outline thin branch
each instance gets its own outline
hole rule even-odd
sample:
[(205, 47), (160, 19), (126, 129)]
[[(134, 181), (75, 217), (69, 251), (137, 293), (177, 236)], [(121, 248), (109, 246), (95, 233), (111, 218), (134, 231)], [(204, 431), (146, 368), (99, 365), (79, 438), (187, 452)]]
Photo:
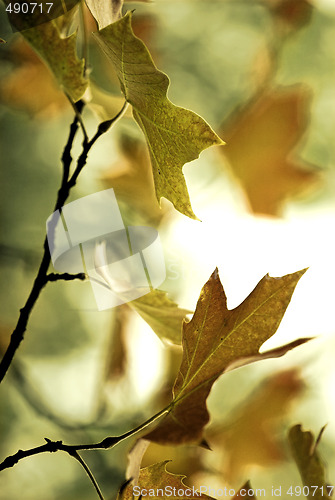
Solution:
[(86, 463), (79, 454), (75, 451), (71, 456), (77, 460), (81, 465), (84, 469), (89, 478), (93, 485), (98, 495), (100, 500), (104, 500), (104, 498), (99, 486), (93, 474)]
[(47, 282), (53, 282), (62, 280), (66, 281), (70, 281), (78, 279), (84, 281), (86, 278), (86, 274), (84, 273), (71, 274), (69, 273), (48, 273), (46, 277)]
[[(124, 105), (119, 113), (110, 121), (101, 123), (96, 133), (91, 140), (87, 140), (87, 134), (81, 118), (81, 111), (83, 106), (83, 102), (78, 103), (73, 105), (76, 115), (71, 126), (67, 142), (62, 155), (63, 167), (63, 176), (60, 188), (58, 192), (57, 199), (54, 209), (54, 213), (61, 209), (68, 198), (71, 190), (74, 186), (80, 173), (86, 164), (88, 154), (94, 144), (101, 135), (107, 131), (110, 127), (124, 112), (126, 105)], [(32, 288), (25, 305), (20, 309), (20, 313), (17, 324), (11, 336), (9, 345), (0, 363), (0, 384), (7, 372), (17, 350), (24, 337), (31, 312), (42, 290), (48, 281), (47, 274), (51, 259), (47, 236), (44, 242), (44, 252), (40, 266)], [(76, 167), (73, 174), (69, 179), (70, 166), (72, 161), (71, 152), (75, 136), (78, 129), (78, 124), (80, 124), (84, 135), (83, 147), (82, 152), (78, 158)], [(55, 229), (57, 217), (52, 217), (49, 222), (48, 233), (51, 234)]]
[(157, 413), (146, 421), (137, 427), (119, 436), (111, 436), (107, 437), (100, 442), (92, 444), (69, 445), (63, 444), (63, 441), (53, 441), (45, 437), (46, 444), (26, 450), (19, 450), (13, 455), (7, 457), (0, 465), (0, 471), (12, 467), (21, 460), (25, 458), (47, 452), (51, 453), (59, 451), (63, 451), (72, 456), (80, 450), (87, 450), (110, 449), (112, 448), (122, 441), (134, 435), (148, 426), (170, 410), (171, 404)]

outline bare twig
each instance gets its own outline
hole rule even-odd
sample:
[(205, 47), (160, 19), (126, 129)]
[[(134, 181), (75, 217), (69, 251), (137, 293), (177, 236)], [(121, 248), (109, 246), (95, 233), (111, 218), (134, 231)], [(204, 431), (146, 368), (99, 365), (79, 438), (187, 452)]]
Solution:
[[(86, 164), (87, 159), (89, 152), (99, 137), (105, 133), (117, 120), (123, 113), (126, 107), (126, 103), (122, 108), (120, 112), (112, 119), (100, 124), (96, 133), (91, 140), (88, 140), (86, 132), (81, 119), (81, 111), (83, 107), (83, 103), (81, 102), (74, 105), (76, 115), (71, 126), (67, 142), (62, 155), (63, 169), (63, 175), (54, 210), (56, 212), (61, 209), (68, 198), (71, 190), (75, 185), (79, 175)], [(31, 312), (42, 290), (49, 280), (47, 274), (51, 259), (49, 249), (47, 237), (45, 238), (44, 245), (44, 251), (40, 266), (32, 288), (25, 305), (20, 309), (20, 313), (17, 324), (11, 336), (9, 345), (0, 363), (0, 384), (5, 376), (17, 350), (24, 337)], [(84, 136), (82, 152), (78, 158), (76, 168), (70, 178), (70, 168), (72, 161), (71, 152), (73, 144), (78, 128), (80, 123)], [(49, 233), (54, 231), (57, 218), (53, 216), (49, 222)]]
[(137, 427), (119, 436), (111, 436), (107, 437), (100, 442), (92, 444), (68, 445), (64, 444), (62, 441), (53, 441), (45, 437), (46, 443), (40, 446), (26, 450), (19, 450), (13, 455), (7, 457), (0, 465), (0, 471), (12, 467), (21, 460), (25, 458), (47, 452), (51, 453), (59, 451), (63, 451), (72, 456), (80, 450), (96, 450), (100, 449), (104, 450), (112, 448), (122, 441), (134, 435), (147, 427), (171, 409), (171, 404), (141, 424)]
[(48, 273), (46, 277), (47, 282), (53, 282), (62, 280), (65, 281), (70, 281), (78, 279), (84, 281), (86, 278), (86, 274), (84, 273), (71, 274), (69, 273)]
[(104, 500), (104, 498), (99, 486), (93, 474), (86, 463), (79, 454), (75, 451), (70, 455), (74, 458), (81, 464), (93, 485), (98, 495), (100, 500)]

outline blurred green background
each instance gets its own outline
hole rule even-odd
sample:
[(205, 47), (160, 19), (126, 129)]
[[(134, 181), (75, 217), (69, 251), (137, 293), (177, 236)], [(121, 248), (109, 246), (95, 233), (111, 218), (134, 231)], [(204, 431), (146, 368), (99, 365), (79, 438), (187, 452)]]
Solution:
[[(203, 222), (189, 221), (163, 201), (164, 214), (159, 227), (167, 263), (167, 279), (163, 286), (181, 306), (194, 310), (201, 287), (218, 264), (230, 308), (239, 304), (266, 272), (278, 276), (310, 265), (276, 337), (278, 344), (300, 336), (318, 336), (317, 340), (277, 360), (271, 360), (227, 374), (214, 386), (209, 402), (214, 430), (257, 388), (261, 380), (277, 372), (298, 367), (307, 387), (290, 412), (279, 416), (280, 424), (273, 432), (284, 437), (290, 424), (301, 423), (316, 434), (325, 423), (329, 423), (319, 448), (328, 465), (329, 481), (335, 481), (335, 436), (333, 392), (335, 377), (333, 362), (335, 324), (333, 316), (335, 193), (334, 145), (335, 105), (335, 8), (332, 2), (287, 2), (298, 6), (297, 14), (285, 9), (286, 2), (241, 0), (157, 0), (151, 3), (126, 4), (128, 9), (135, 8), (134, 30), (147, 44), (156, 63), (171, 79), (169, 97), (173, 103), (196, 111), (228, 142), (230, 113), (240, 116), (266, 89), (302, 83), (309, 87), (312, 97), (308, 121), (302, 127), (299, 156), (320, 179), (304, 196), (284, 198), (277, 214), (256, 214), (251, 208), (237, 174), (219, 151), (207, 151), (184, 169), (194, 211)], [(25, 338), (0, 391), (0, 457), (42, 444), (44, 437), (69, 443), (94, 442), (134, 427), (160, 409), (178, 364), (178, 355), (172, 355), (142, 320), (123, 309), (97, 312), (89, 283), (49, 283), (34, 309)], [(61, 96), (46, 83), (47, 77), (27, 49), (20, 47), (20, 34), (12, 34), (1, 3), (0, 36), (8, 42), (1, 45), (0, 88), (1, 255), (0, 346), (3, 351), (38, 268), (45, 231), (45, 221), (51, 213), (61, 177), (61, 158), (73, 112)], [(63, 453), (28, 458), (0, 475), (0, 500), (82, 500), (95, 498), (95, 493), (79, 464)], [(87, 166), (71, 196), (71, 200), (105, 188), (114, 186), (126, 166), (121, 145), (142, 140), (135, 124), (126, 117), (93, 148)], [(125, 476), (126, 454), (134, 441), (129, 440), (111, 451), (83, 453), (108, 500), (114, 498)], [(283, 444), (284, 456), (275, 463), (248, 463), (245, 473), (255, 488), (300, 484), (299, 475), (289, 455), (287, 444)], [(228, 484), (217, 464), (219, 454), (189, 448), (175, 473), (189, 473), (194, 484)], [(93, 44), (89, 46), (93, 81), (107, 92), (120, 95), (114, 73)], [(125, 198), (121, 203), (124, 220), (141, 221), (145, 216)], [(88, 108), (83, 118), (91, 136), (100, 119)], [(176, 458), (171, 450), (159, 450), (160, 460)], [(74, 154), (80, 153), (80, 140), (76, 142)], [(87, 16), (87, 27), (92, 30), (92, 21)], [(187, 468), (187, 461), (198, 465)]]

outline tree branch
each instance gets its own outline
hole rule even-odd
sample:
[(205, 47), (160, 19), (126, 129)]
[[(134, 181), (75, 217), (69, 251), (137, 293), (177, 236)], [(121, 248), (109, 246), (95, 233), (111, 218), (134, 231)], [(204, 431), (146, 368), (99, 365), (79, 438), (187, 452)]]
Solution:
[[(89, 152), (99, 137), (107, 131), (122, 115), (126, 107), (126, 103), (114, 118), (100, 124), (96, 133), (91, 140), (88, 140), (86, 132), (81, 119), (81, 113), (84, 103), (81, 101), (74, 105), (76, 115), (70, 128), (69, 136), (62, 155), (63, 171), (63, 175), (60, 188), (58, 192), (57, 199), (53, 213), (61, 209), (68, 198), (71, 190), (75, 185), (79, 175), (86, 164), (87, 159)], [(20, 311), (20, 313), (17, 324), (11, 336), (9, 345), (0, 363), (0, 384), (7, 372), (17, 350), (24, 337), (31, 312), (42, 290), (49, 280), (47, 274), (51, 259), (49, 249), (47, 237), (44, 242), (44, 252), (40, 266), (32, 288), (25, 305)], [(72, 161), (71, 152), (73, 144), (78, 128), (80, 123), (83, 129), (84, 137), (82, 151), (78, 158), (76, 168), (70, 178), (70, 168)], [(49, 222), (49, 232), (55, 231), (56, 218), (54, 216)]]
[(104, 498), (99, 486), (93, 474), (86, 463), (79, 454), (75, 451), (71, 456), (77, 460), (81, 465), (85, 471), (93, 485), (98, 495), (100, 500), (104, 500)]
[(78, 279), (84, 281), (86, 278), (86, 274), (84, 273), (71, 274), (69, 273), (48, 273), (46, 277), (47, 282), (53, 282), (62, 280), (65, 281), (70, 281)]
[(51, 453), (59, 451), (63, 451), (67, 453), (71, 456), (73, 456), (80, 450), (95, 450), (102, 449), (104, 450), (112, 448), (122, 441), (130, 437), (139, 432), (148, 426), (170, 410), (171, 404), (160, 411), (137, 427), (119, 436), (111, 436), (107, 437), (100, 442), (92, 444), (68, 445), (65, 444), (61, 441), (53, 441), (47, 438), (45, 438), (46, 443), (40, 446), (26, 450), (19, 450), (13, 455), (8, 456), (0, 465), (0, 471), (12, 467), (21, 460), (25, 458), (47, 452)]

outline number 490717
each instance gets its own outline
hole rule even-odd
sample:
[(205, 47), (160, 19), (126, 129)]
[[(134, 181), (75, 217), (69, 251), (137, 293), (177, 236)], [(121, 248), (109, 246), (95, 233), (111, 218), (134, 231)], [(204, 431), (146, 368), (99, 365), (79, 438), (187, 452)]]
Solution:
[(325, 487), (321, 486), (302, 486), (304, 487), (298, 486), (290, 486), (290, 488), (286, 491), (287, 495), (301, 497), (299, 496), (312, 497), (318, 495), (318, 498), (319, 497), (321, 493), (321, 496), (331, 496), (334, 488), (334, 486), (329, 486)]
[(45, 13), (49, 14), (52, 8), (53, 4), (54, 3), (39, 3), (29, 2), (20, 3), (16, 2), (14, 3), (9, 3), (7, 7), (6, 6), (6, 11), (10, 13), (18, 14), (22, 13), (23, 14), (33, 14), (34, 12)]

